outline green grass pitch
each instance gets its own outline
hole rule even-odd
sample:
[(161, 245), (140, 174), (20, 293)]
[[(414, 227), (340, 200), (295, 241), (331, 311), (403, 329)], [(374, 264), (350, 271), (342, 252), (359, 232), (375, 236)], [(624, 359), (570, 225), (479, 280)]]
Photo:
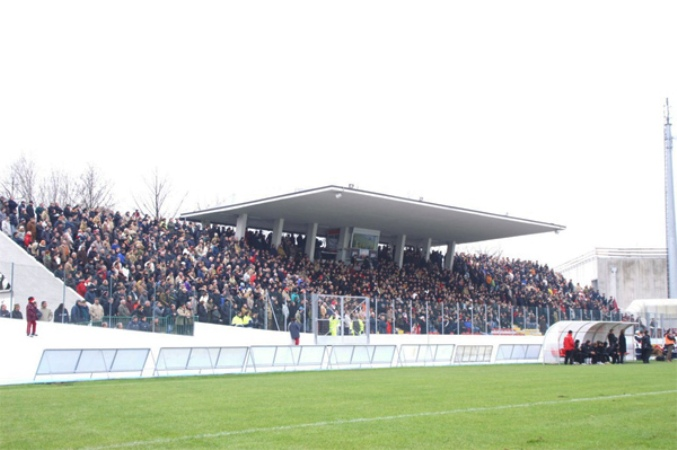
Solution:
[(598, 366), (506, 365), (305, 372), (144, 379), (8, 386), (0, 387), (0, 449), (193, 449), (197, 448), (294, 449), (669, 449), (677, 449), (677, 364), (655, 362), (648, 365), (637, 363)]

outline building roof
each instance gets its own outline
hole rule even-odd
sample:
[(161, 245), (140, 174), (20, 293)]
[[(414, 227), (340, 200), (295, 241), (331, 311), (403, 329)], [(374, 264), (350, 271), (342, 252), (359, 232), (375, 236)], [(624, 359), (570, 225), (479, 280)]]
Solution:
[(428, 238), (432, 238), (432, 246), (446, 245), (453, 242), (461, 244), (564, 230), (565, 226), (444, 205), (361, 190), (350, 187), (326, 186), (282, 195), (182, 214), (182, 219), (232, 226), (236, 226), (238, 215), (247, 214), (247, 228), (271, 230), (275, 219), (284, 218), (284, 233), (307, 233), (309, 224), (318, 223), (317, 235), (323, 238), (328, 230), (346, 227), (355, 227), (379, 230), (381, 243), (395, 243), (398, 236), (405, 234), (407, 245), (424, 246)]

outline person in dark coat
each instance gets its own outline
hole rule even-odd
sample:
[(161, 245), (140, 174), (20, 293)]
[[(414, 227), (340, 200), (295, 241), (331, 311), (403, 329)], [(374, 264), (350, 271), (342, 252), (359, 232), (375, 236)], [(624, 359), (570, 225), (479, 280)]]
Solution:
[(641, 352), (643, 363), (648, 364), (652, 350), (651, 339), (650, 335), (648, 331), (644, 331), (640, 342), (641, 344)]
[(625, 331), (621, 331), (619, 334), (618, 339), (618, 363), (623, 365), (624, 361), (624, 357), (627, 350), (627, 346), (626, 342)]
[(70, 321), (69, 314), (67, 308), (65, 308), (63, 303), (61, 303), (57, 308), (54, 314), (54, 322), (57, 323), (69, 323)]
[(616, 337), (613, 329), (611, 329), (607, 336), (608, 347), (608, 351), (611, 358), (611, 362), (614, 364), (618, 363), (618, 338)]
[(297, 321), (295, 316), (290, 317), (289, 330), (291, 337), (292, 341), (295, 345), (299, 345), (300, 339), (300, 335), (301, 329), (299, 324)]
[(14, 319), (23, 319), (23, 315), (21, 312), (21, 308), (19, 304), (17, 302), (14, 306), (14, 308), (11, 313), (11, 318)]

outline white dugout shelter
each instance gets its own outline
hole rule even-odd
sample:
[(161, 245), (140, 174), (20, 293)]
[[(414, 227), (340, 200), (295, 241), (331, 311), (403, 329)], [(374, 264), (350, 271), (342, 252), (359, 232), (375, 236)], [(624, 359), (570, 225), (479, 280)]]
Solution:
[[(588, 340), (592, 342), (601, 341), (605, 341), (609, 332), (612, 330), (618, 335), (625, 333), (628, 328), (632, 328), (638, 324), (631, 322), (611, 322), (589, 321), (559, 321), (552, 325), (547, 331), (544, 337), (541, 357), (543, 362), (547, 364), (558, 364), (561, 362), (560, 349), (563, 345), (564, 338), (570, 329), (573, 333), (574, 340), (578, 340), (582, 343)], [(631, 350), (633, 347), (632, 341), (633, 337), (631, 335), (628, 340), (628, 346)]]

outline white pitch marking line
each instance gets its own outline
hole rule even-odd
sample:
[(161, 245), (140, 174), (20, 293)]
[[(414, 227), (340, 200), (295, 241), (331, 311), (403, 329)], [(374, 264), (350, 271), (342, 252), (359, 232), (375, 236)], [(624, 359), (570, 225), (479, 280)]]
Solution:
[(677, 393), (677, 390), (615, 395), (608, 396), (547, 401), (520, 404), (467, 408), (433, 412), (427, 412), (365, 418), (348, 419), (301, 424), (254, 428), (242, 430), (203, 434), (191, 435), (181, 437), (128, 442), (96, 447), (88, 447), (83, 450), (102, 450), (164, 444), (193, 440), (209, 439), (262, 432), (267, 433), (278, 431), (285, 431), (310, 427), (329, 426), (358, 423), (395, 420), (423, 417), (449, 415), (453, 414), (492, 411), (519, 408), (554, 405), (568, 403), (619, 399), (655, 395), (661, 395)]

